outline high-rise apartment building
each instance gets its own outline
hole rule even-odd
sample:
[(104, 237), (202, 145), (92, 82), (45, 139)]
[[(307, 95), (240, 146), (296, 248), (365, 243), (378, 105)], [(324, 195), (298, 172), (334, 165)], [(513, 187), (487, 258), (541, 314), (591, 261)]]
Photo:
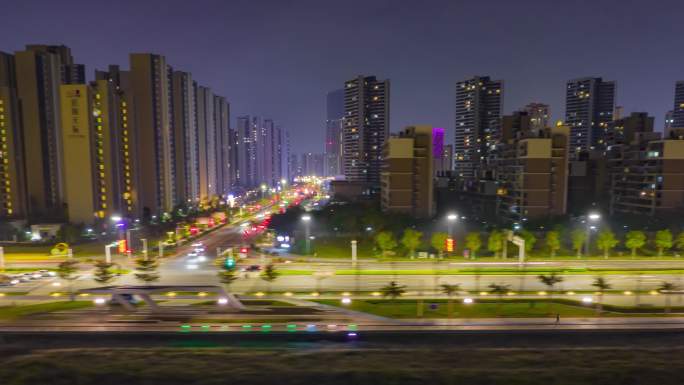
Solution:
[(69, 83), (83, 83), (82, 66), (74, 64), (68, 47), (60, 46), (28, 45), (25, 50), (14, 53), (17, 96), (20, 104), (20, 117), (24, 147), (23, 152), (25, 163), (28, 211), (30, 217), (61, 219), (63, 215), (63, 190), (61, 174), (61, 166), (63, 155), (61, 151), (59, 129), (60, 120), (59, 95), (59, 85)]
[(261, 121), (261, 125), (257, 129), (257, 165), (258, 169), (257, 178), (259, 184), (265, 184), (268, 186), (273, 186), (276, 182), (275, 181), (280, 179), (279, 175), (274, 177), (274, 162), (277, 157), (278, 159), (279, 154), (274, 153), (274, 144), (277, 140), (275, 133), (275, 124), (272, 119), (265, 118)]
[(231, 136), (230, 129), (230, 107), (228, 101), (222, 96), (214, 95), (214, 117), (216, 133), (216, 184), (216, 190), (218, 195), (224, 197), (228, 195), (231, 190), (233, 184), (233, 180), (231, 176), (231, 167), (230, 152), (232, 147), (230, 141)]
[(381, 206), (383, 211), (404, 213), (420, 218), (429, 218), (434, 214), (433, 157), (433, 142), (434, 134), (431, 126), (414, 126), (407, 128), (395, 137), (390, 137), (385, 144), (383, 150), (383, 164), (381, 178)]
[(605, 134), (608, 123), (612, 121), (615, 107), (616, 83), (612, 81), (604, 81), (600, 78), (585, 77), (568, 81), (566, 87), (566, 101), (565, 124), (571, 128), (571, 138), (570, 143), (571, 157), (578, 158), (580, 152), (586, 152), (592, 150), (603, 150), (605, 146)]
[(201, 86), (198, 87), (197, 106), (198, 115), (199, 167), (200, 199), (208, 199), (217, 194), (217, 164), (216, 151), (217, 147), (214, 105), (214, 95), (210, 88)]
[(192, 80), (192, 76), (189, 72), (173, 71), (173, 118), (175, 161), (175, 181), (178, 203), (195, 204), (200, 200), (200, 179), (198, 126), (197, 101), (197, 83)]
[(344, 174), (347, 181), (364, 183), (369, 189), (378, 189), (380, 184), (380, 171), (382, 160), (382, 147), (389, 134), (389, 99), (390, 85), (389, 80), (379, 81), (373, 76), (360, 76), (345, 83), (345, 108), (343, 134), (343, 154)]
[(139, 217), (142, 213), (138, 197), (139, 184), (137, 131), (135, 127), (134, 114), (134, 106), (129, 71), (121, 71), (117, 65), (111, 65), (107, 71), (95, 71), (96, 80), (90, 85), (96, 92), (94, 104), (103, 120), (103, 127), (109, 134), (111, 139), (112, 153), (107, 164), (111, 169), (110, 174), (113, 181), (109, 183), (112, 193), (113, 213), (131, 218)]
[(301, 153), (301, 159), (298, 165), (299, 167), (299, 176), (315, 176), (319, 177), (324, 176), (325, 171), (324, 164), (325, 154), (315, 153)]
[(0, 220), (11, 218), (23, 218), (26, 214), (25, 167), (23, 159), (23, 146), (21, 133), (19, 103), (17, 94), (13, 55), (0, 52)]
[(326, 175), (333, 177), (342, 175), (342, 159), (343, 147), (342, 143), (343, 135), (343, 126), (345, 107), (345, 93), (344, 89), (339, 89), (328, 93), (326, 99), (326, 134), (325, 151), (326, 157), (325, 161)]
[(132, 96), (135, 106), (135, 125), (137, 132), (139, 165), (139, 200), (145, 217), (164, 212), (170, 212), (176, 203), (175, 184), (175, 154), (173, 128), (172, 69), (166, 62), (165, 56), (145, 53), (130, 54), (130, 71)]
[(501, 116), (503, 105), (503, 80), (492, 80), (487, 76), (477, 76), (473, 78), (458, 82), (456, 86), (456, 108), (454, 154), (454, 169), (458, 176), (468, 178), (475, 177), (482, 161), (487, 158), (487, 153), (498, 141), (501, 122)]
[(570, 131), (567, 126), (557, 126), (540, 130), (528, 129), (531, 125), (530, 117), (522, 111), (517, 118), (526, 122), (507, 127), (505, 122), (501, 142), (498, 146), (496, 154), (496, 171), (498, 211), (500, 216), (510, 221), (522, 221), (528, 219), (565, 215), (567, 208), (568, 161), (568, 147)]
[(550, 120), (550, 109), (549, 105), (541, 103), (529, 103), (524, 107), (524, 111), (529, 115), (530, 119), (530, 127), (535, 130), (543, 129), (550, 126), (549, 122)]
[(672, 127), (677, 128), (684, 128), (684, 81), (678, 81), (675, 86), (674, 105), (672, 112)]
[(247, 116), (238, 116), (236, 125), (237, 135), (238, 157), (238, 165), (237, 180), (239, 185), (244, 188), (251, 188), (257, 185), (256, 141), (255, 135), (256, 127), (260, 122), (259, 118)]
[(629, 116), (618, 119), (607, 123), (607, 128), (604, 139), (606, 148), (616, 145), (627, 144), (632, 142), (639, 133), (650, 132), (654, 132), (654, 117), (650, 116), (645, 112), (632, 112)]
[(630, 143), (612, 148), (607, 155), (610, 168), (611, 189), (610, 200), (610, 213), (628, 213), (640, 215), (671, 217), (680, 217), (684, 211), (684, 140), (679, 139), (676, 128), (673, 132), (674, 139), (661, 139), (660, 133), (650, 132), (637, 133)]

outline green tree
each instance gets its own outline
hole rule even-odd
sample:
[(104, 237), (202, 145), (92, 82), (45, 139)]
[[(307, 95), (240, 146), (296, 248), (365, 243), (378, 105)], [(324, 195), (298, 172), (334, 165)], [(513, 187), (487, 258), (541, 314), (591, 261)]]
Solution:
[(465, 244), (466, 248), (470, 250), (471, 256), (474, 260), (478, 252), (482, 246), (482, 241), (479, 232), (471, 232), (466, 235)]
[(658, 251), (658, 256), (662, 256), (664, 251), (672, 248), (673, 244), (673, 235), (669, 229), (663, 229), (665, 230), (660, 230), (656, 232), (654, 242)]
[(106, 285), (114, 279), (117, 275), (112, 269), (114, 265), (113, 263), (108, 263), (105, 261), (99, 261), (95, 263), (95, 268), (93, 280), (100, 284)]
[(446, 241), (448, 237), (448, 234), (443, 232), (436, 232), (432, 234), (431, 239), (431, 245), (438, 253), (440, 257), (442, 257), (446, 246)]
[(447, 295), (448, 300), (447, 305), (447, 310), (448, 318), (452, 318), (453, 314), (453, 296), (459, 292), (460, 288), (460, 284), (441, 284), (441, 290), (443, 294)]
[(268, 286), (267, 292), (270, 292), (271, 286), (272, 283), (280, 276), (280, 272), (276, 270), (275, 266), (272, 264), (268, 264), (265, 268), (263, 272), (261, 273), (260, 278), (266, 282), (267, 282)]
[(503, 232), (496, 230), (494, 230), (489, 234), (487, 246), (488, 251), (492, 252), (497, 259), (500, 254), (499, 254), (503, 248), (503, 243), (505, 240), (505, 236)]
[(380, 249), (382, 251), (382, 255), (386, 257), (387, 253), (393, 250), (397, 247), (397, 243), (392, 233), (388, 231), (381, 231), (376, 235), (375, 240), (377, 245)]
[(547, 232), (545, 240), (546, 245), (550, 252), (552, 258), (556, 257), (556, 252), (560, 249), (561, 245), (560, 232), (553, 230)]
[(538, 280), (548, 288), (547, 293), (549, 300), (549, 312), (553, 305), (553, 296), (555, 289), (556, 284), (563, 282), (563, 277), (559, 276), (554, 272), (550, 273), (552, 274), (546, 275), (538, 275)]
[(155, 257), (144, 257), (136, 259), (136, 273), (134, 274), (135, 278), (144, 283), (148, 285), (159, 280), (160, 277), (157, 271), (158, 267), (158, 263)]
[(415, 257), (415, 251), (421, 244), (421, 240), (424, 233), (417, 231), (413, 229), (406, 229), (403, 234), (401, 241), (402, 245), (408, 250), (411, 257)]
[(393, 302), (398, 297), (404, 294), (406, 290), (405, 291), (406, 285), (400, 285), (395, 281), (391, 281), (389, 284), (381, 288), (381, 292), (384, 297), (389, 297)]
[(57, 268), (57, 274), (60, 279), (65, 280), (69, 283), (68, 288), (71, 302), (75, 299), (72, 283), (80, 277), (76, 274), (78, 270), (78, 263), (75, 259), (70, 259), (60, 263)]
[(500, 313), (502, 303), (502, 299), (505, 294), (509, 292), (510, 288), (510, 286), (511, 285), (491, 283), (493, 284), (488, 285), (490, 293), (497, 295), (498, 300), (497, 303), (497, 308), (496, 312), (498, 316)]
[(619, 244), (619, 242), (615, 236), (615, 234), (609, 229), (605, 229), (600, 231), (597, 237), (596, 244), (597, 248), (603, 251), (604, 258), (608, 258), (609, 252)]
[(609, 290), (612, 286), (602, 277), (597, 277), (591, 285), (596, 288), (599, 294), (599, 297), (596, 309), (597, 309), (597, 314), (602, 314), (603, 304), (603, 298), (605, 291)]
[(633, 230), (628, 232), (625, 237), (625, 246), (631, 250), (632, 257), (636, 256), (637, 249), (642, 248), (646, 243), (646, 234), (642, 231)]
[(524, 239), (525, 243), (525, 250), (526, 254), (528, 254), (533, 250), (537, 240), (534, 234), (534, 233), (531, 232), (527, 230), (523, 230), (520, 232), (520, 236)]
[(683, 231), (678, 234), (678, 235), (675, 242), (677, 249), (681, 250), (679, 251), (684, 251), (684, 231)]
[(673, 291), (678, 290), (678, 286), (676, 284), (669, 282), (662, 282), (658, 289), (659, 292), (665, 295), (666, 302), (665, 307), (665, 313), (670, 313), (671, 307), (671, 301), (670, 296)]
[(571, 234), (571, 238), (572, 246), (576, 253), (577, 258), (581, 258), (581, 251), (582, 247), (586, 241), (587, 237), (586, 232), (581, 229), (574, 229)]

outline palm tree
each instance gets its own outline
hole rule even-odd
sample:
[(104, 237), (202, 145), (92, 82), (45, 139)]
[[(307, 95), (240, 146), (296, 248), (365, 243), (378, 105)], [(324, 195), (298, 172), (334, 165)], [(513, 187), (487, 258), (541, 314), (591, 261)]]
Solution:
[(395, 281), (391, 281), (389, 284), (381, 288), (381, 292), (384, 297), (389, 297), (393, 302), (398, 297), (404, 294), (406, 286), (404, 285), (400, 285)]
[(263, 272), (260, 277), (263, 280), (268, 283), (268, 290), (266, 291), (270, 292), (272, 282), (273, 282), (279, 277), (280, 273), (276, 270), (274, 265), (272, 264), (268, 264), (265, 268)]
[(458, 293), (460, 289), (460, 284), (441, 284), (441, 292), (448, 296), (448, 301), (447, 308), (448, 318), (452, 318), (453, 314), (453, 295)]
[(148, 285), (155, 281), (159, 280), (160, 276), (157, 272), (158, 264), (157, 260), (154, 258), (143, 258), (145, 257), (136, 259), (136, 269), (135, 278), (143, 282)]
[(95, 263), (95, 268), (93, 280), (101, 284), (105, 285), (113, 280), (117, 275), (111, 268), (115, 265), (112, 263), (108, 263), (104, 261), (99, 261)]
[(488, 286), (490, 289), (490, 293), (495, 294), (496, 294), (498, 298), (497, 305), (497, 312), (496, 310), (497, 315), (500, 315), (500, 310), (502, 302), (503, 295), (504, 295), (509, 291), (510, 287), (510, 285), (502, 284), (497, 284), (493, 283)]
[(670, 282), (664, 282), (659, 286), (658, 290), (665, 295), (666, 302), (665, 309), (665, 313), (670, 313), (671, 307), (671, 303), (670, 296), (671, 292), (677, 290), (678, 288), (679, 287), (675, 284)]
[(599, 293), (599, 297), (596, 309), (597, 309), (597, 314), (601, 315), (603, 307), (603, 298), (604, 292), (612, 287), (603, 277), (597, 277), (591, 285), (596, 288)]
[(68, 288), (69, 292), (70, 299), (72, 302), (75, 298), (72, 285), (73, 281), (80, 277), (75, 274), (78, 270), (78, 262), (74, 259), (70, 259), (59, 263), (57, 270), (57, 274), (60, 278), (69, 282)]
[(549, 312), (553, 304), (552, 298), (555, 289), (555, 285), (563, 281), (563, 277), (559, 276), (554, 272), (549, 275), (539, 275), (538, 278), (540, 282), (547, 286), (548, 290), (549, 302)]

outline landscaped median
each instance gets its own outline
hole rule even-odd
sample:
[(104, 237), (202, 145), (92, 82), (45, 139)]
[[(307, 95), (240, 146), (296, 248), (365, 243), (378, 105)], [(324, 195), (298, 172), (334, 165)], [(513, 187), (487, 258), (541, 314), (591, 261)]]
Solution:
[[(454, 298), (452, 318), (494, 318), (498, 317), (519, 318), (562, 317), (578, 318), (587, 317), (595, 317), (599, 315), (593, 304), (585, 304), (580, 301), (565, 299), (556, 299), (552, 300), (544, 299), (537, 300), (525, 299), (473, 299), (471, 303), (464, 303), (463, 298)], [(334, 306), (390, 318), (406, 319), (425, 318), (449, 318), (448, 301), (444, 299), (398, 299), (394, 300), (386, 299), (353, 299), (347, 304), (342, 304), (340, 300), (322, 299), (315, 301), (322, 304)], [(672, 313), (666, 315), (663, 308), (649, 307), (626, 307), (607, 305), (603, 305), (601, 316), (618, 317), (647, 317), (669, 315), (680, 312), (684, 312), (684, 307), (671, 308)], [(679, 316), (683, 314), (673, 314)]]
[(4, 306), (0, 307), (0, 321), (5, 320), (12, 320), (23, 317), (31, 316), (44, 313), (48, 313), (85, 308), (93, 306), (93, 301), (58, 301), (56, 302), (49, 302), (29, 305), (9, 306)]
[[(448, 275), (534, 275), (555, 273), (562, 275), (643, 275), (650, 274), (654, 275), (663, 274), (684, 274), (684, 269), (617, 269), (583, 268), (553, 269), (547, 268), (512, 268), (485, 267), (478, 269), (469, 268), (463, 269), (399, 269), (395, 270), (355, 269), (341, 269), (329, 271), (335, 275)], [(315, 273), (315, 270), (296, 269), (278, 269), (280, 275), (311, 275)]]

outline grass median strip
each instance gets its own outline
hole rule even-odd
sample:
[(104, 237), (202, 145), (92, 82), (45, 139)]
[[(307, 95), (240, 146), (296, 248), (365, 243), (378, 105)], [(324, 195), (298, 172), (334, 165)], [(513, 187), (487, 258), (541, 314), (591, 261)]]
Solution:
[[(479, 269), (436, 269), (386, 270), (364, 269), (355, 270), (353, 269), (341, 269), (333, 271), (335, 275), (384, 275), (388, 276), (395, 275), (533, 275), (554, 273), (565, 275), (595, 275), (599, 274), (612, 275), (633, 275), (650, 274), (654, 275), (671, 274), (684, 274), (684, 269), (608, 269), (586, 268), (562, 269), (548, 269), (534, 268), (524, 269), (512, 268), (508, 269), (496, 268), (485, 268)], [(282, 269), (278, 271), (283, 275), (310, 275), (314, 274), (314, 270), (296, 270)]]
[[(499, 301), (492, 299), (476, 299), (474, 303), (464, 304), (460, 299), (455, 299), (453, 305), (453, 318), (494, 318), (498, 317), (511, 318), (531, 318), (554, 317), (558, 314), (561, 318), (566, 317), (596, 317), (597, 313), (593, 305), (585, 305), (577, 301), (561, 299), (553, 300), (503, 299)], [(419, 304), (417, 300), (409, 300), (403, 299), (391, 300), (380, 299), (376, 300), (353, 300), (349, 305), (343, 305), (337, 300), (317, 300), (322, 304), (347, 308), (353, 310), (390, 318), (448, 318), (448, 304), (446, 300), (440, 299), (432, 300), (428, 299), (422, 300), (422, 317), (418, 316)], [(604, 316), (615, 317), (656, 316), (664, 316), (662, 308), (646, 308), (623, 307), (603, 305)], [(684, 311), (681, 307), (673, 311)]]
[(50, 313), (59, 311), (79, 309), (89, 307), (94, 304), (90, 301), (58, 301), (56, 302), (50, 302), (30, 305), (10, 306), (6, 306), (0, 307), (0, 320), (10, 320), (42, 313)]

